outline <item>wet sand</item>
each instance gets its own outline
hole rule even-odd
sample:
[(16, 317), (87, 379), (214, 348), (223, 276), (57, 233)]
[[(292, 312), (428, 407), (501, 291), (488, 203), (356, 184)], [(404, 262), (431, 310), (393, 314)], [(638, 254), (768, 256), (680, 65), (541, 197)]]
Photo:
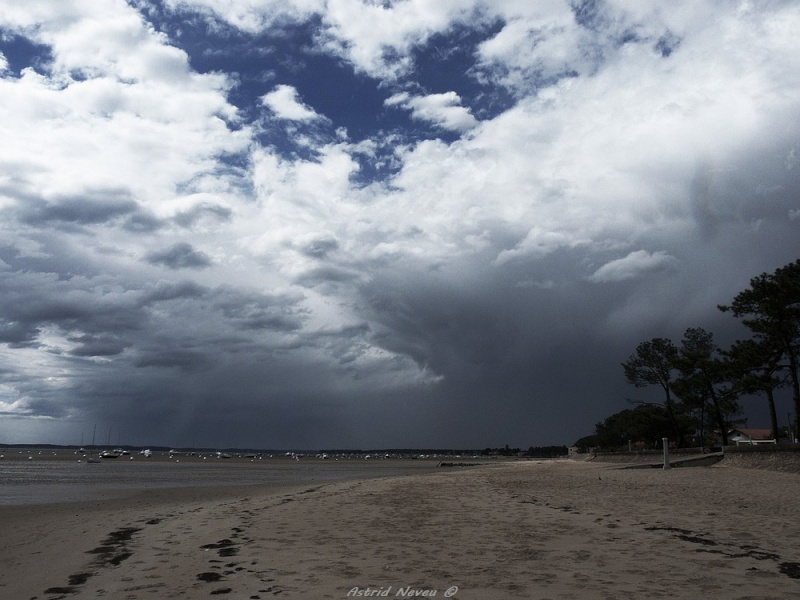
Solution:
[(673, 469), (620, 469), (618, 465), (561, 460), (520, 462), (476, 467), (442, 468), (426, 474), (345, 482), (257, 487), (156, 490), (108, 502), (1, 508), (0, 597), (13, 599), (94, 598), (128, 599), (265, 598), (451, 597), (460, 599), (525, 598), (535, 599), (664, 598), (788, 599), (800, 595), (800, 521), (795, 517), (800, 475), (726, 465)]

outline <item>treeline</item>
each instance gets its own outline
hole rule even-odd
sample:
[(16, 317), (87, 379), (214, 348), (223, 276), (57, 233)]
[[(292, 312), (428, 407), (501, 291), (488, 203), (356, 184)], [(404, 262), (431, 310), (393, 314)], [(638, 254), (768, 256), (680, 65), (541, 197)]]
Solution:
[(529, 447), (525, 452), (519, 448), (511, 448), (507, 445), (503, 448), (493, 448), (487, 447), (480, 453), (485, 456), (522, 456), (540, 458), (555, 458), (567, 456), (569, 452), (568, 448), (564, 445), (558, 446), (547, 446)]
[(677, 442), (678, 446), (728, 444), (728, 431), (741, 421), (740, 397), (744, 395), (762, 395), (767, 403), (771, 421), (772, 436), (778, 440), (780, 436), (774, 393), (785, 386), (791, 389), (795, 418), (794, 431), (798, 432), (800, 413), (800, 384), (798, 380), (798, 361), (800, 357), (800, 259), (770, 273), (764, 273), (750, 280), (750, 287), (737, 294), (730, 305), (719, 305), (718, 309), (739, 319), (750, 330), (751, 338), (737, 341), (726, 349), (716, 344), (712, 333), (702, 328), (688, 328), (677, 345), (667, 338), (656, 338), (640, 343), (622, 367), (626, 380), (636, 387), (660, 388), (660, 400), (616, 413), (596, 425), (596, 434), (577, 441), (578, 446), (616, 447), (635, 444), (650, 446), (666, 437)]

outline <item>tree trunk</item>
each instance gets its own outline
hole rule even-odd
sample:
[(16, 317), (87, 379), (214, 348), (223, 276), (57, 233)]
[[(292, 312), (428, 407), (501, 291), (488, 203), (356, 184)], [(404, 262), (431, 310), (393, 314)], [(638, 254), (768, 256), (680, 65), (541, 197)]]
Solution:
[(718, 401), (716, 393), (713, 386), (709, 386), (710, 397), (711, 397), (714, 408), (715, 417), (717, 422), (717, 426), (720, 429), (722, 438), (722, 446), (728, 446), (728, 437), (727, 426)]
[(672, 401), (669, 387), (665, 387), (666, 399), (665, 405), (669, 419), (674, 429), (677, 439), (678, 447), (685, 447), (685, 442), (684, 438), (673, 409), (673, 403)]
[(796, 440), (800, 434), (800, 383), (798, 380), (798, 358), (790, 344), (787, 348), (787, 354), (789, 361), (789, 367), (792, 386), (792, 395), (795, 414), (794, 437)]
[(704, 398), (700, 410), (700, 444), (701, 448), (705, 448), (705, 405), (706, 403)]
[(774, 439), (778, 442), (778, 422), (773, 390), (772, 387), (767, 387), (765, 391), (766, 391), (770, 415), (771, 423), (772, 435)]

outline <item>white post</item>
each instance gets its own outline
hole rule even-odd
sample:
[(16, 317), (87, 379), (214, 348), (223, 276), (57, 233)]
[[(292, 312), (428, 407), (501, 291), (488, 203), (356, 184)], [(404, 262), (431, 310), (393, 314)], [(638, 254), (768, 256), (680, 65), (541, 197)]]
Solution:
[(663, 448), (664, 460), (663, 465), (663, 469), (666, 470), (670, 469), (669, 452), (669, 438), (664, 437), (662, 438)]

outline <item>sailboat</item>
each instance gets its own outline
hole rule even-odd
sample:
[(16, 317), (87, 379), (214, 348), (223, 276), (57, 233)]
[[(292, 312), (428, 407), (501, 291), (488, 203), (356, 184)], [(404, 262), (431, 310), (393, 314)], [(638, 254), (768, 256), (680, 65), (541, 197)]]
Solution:
[(101, 462), (100, 459), (93, 456), (94, 449), (95, 445), (96, 425), (95, 423), (93, 432), (92, 445), (90, 450), (90, 454), (86, 461), (88, 465), (89, 464), (97, 464)]
[(114, 459), (118, 458), (123, 455), (123, 449), (110, 449), (111, 435), (111, 430), (109, 427), (108, 439), (107, 444), (105, 450), (99, 453), (99, 458), (104, 459)]

